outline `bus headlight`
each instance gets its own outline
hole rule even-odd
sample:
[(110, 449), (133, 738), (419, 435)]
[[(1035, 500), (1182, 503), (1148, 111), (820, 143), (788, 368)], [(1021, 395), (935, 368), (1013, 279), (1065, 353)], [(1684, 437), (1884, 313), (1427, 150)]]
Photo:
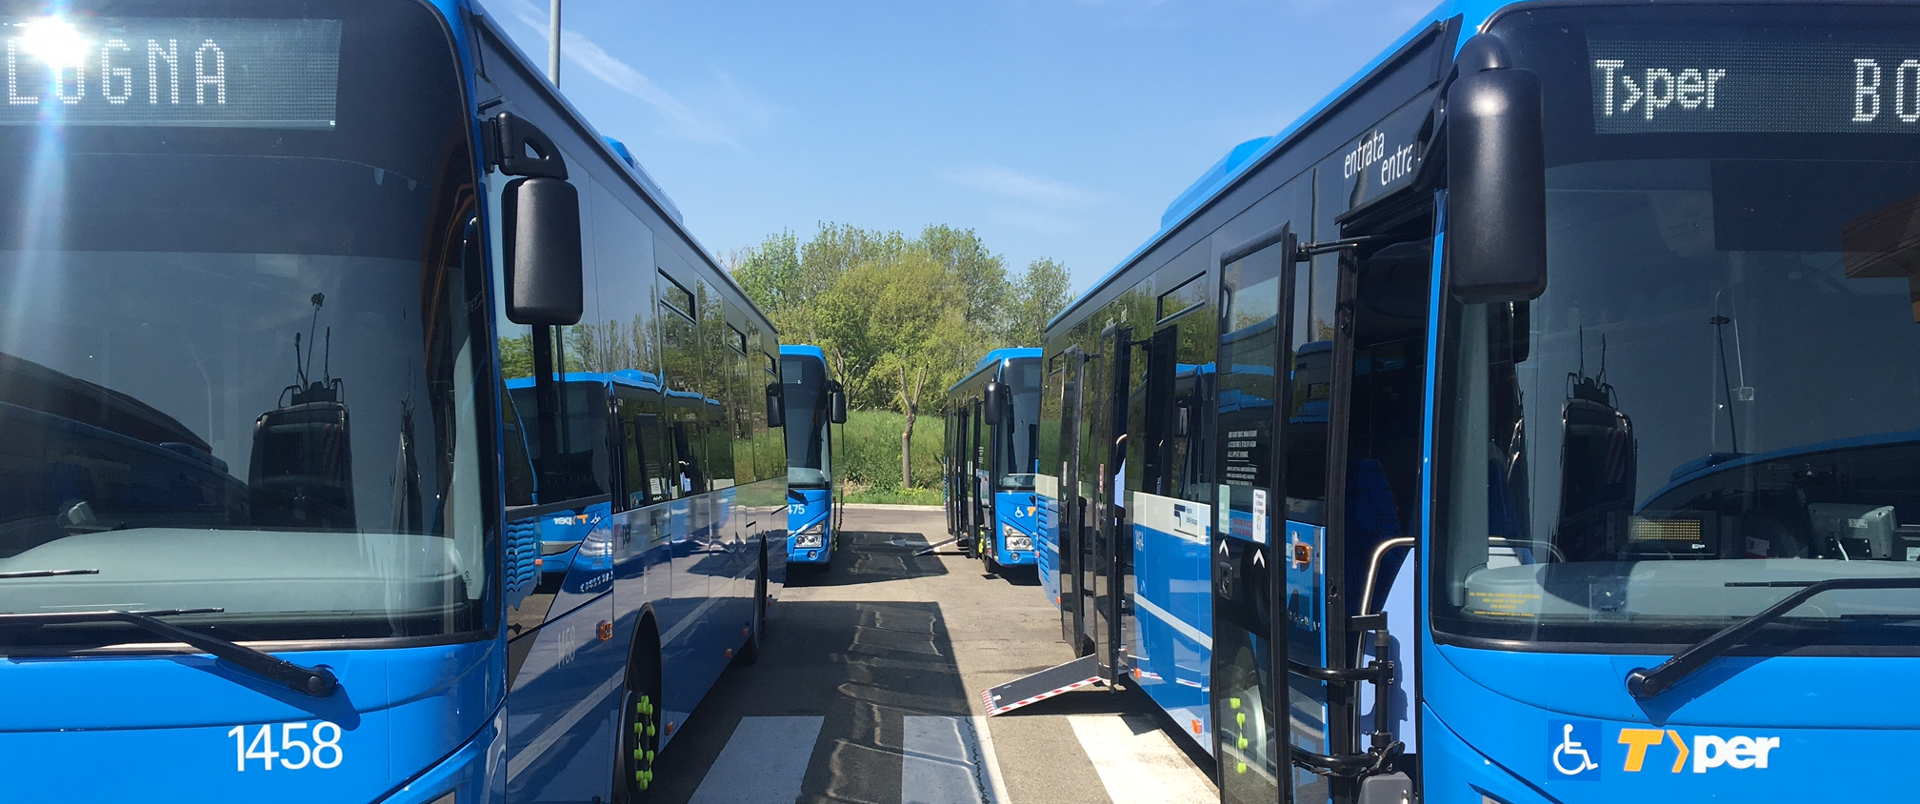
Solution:
[(819, 548), (824, 547), (824, 523), (818, 522), (803, 528), (794, 535), (795, 541), (795, 547), (800, 549)]
[(1005, 541), (1006, 549), (1010, 551), (1033, 551), (1033, 538), (1025, 534), (1009, 524), (1003, 524), (1002, 531)]

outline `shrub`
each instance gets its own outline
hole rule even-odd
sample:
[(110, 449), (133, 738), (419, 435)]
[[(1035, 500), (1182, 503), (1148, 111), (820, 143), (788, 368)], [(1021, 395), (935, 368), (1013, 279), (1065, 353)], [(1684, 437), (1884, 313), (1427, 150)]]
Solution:
[[(887, 411), (851, 411), (846, 424), (840, 428), (836, 472), (843, 480), (876, 490), (901, 488), (900, 465), (901, 434), (905, 423), (905, 415)], [(940, 486), (940, 457), (943, 444), (943, 421), (939, 416), (923, 414), (916, 418), (912, 457), (914, 487), (938, 490)]]

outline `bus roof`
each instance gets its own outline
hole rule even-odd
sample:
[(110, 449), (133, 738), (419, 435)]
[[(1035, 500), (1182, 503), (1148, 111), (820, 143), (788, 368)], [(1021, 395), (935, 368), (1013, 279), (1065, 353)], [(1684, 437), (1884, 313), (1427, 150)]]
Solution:
[(819, 346), (808, 344), (782, 344), (779, 348), (779, 354), (783, 357), (791, 356), (802, 357), (807, 357), (819, 360), (824, 364), (825, 360), (824, 352)]
[(948, 389), (950, 393), (1006, 360), (1023, 359), (1039, 359), (1042, 355), (1042, 349), (1030, 347), (1011, 347), (991, 350), (978, 361), (975, 368)]
[(1443, 0), (1374, 58), (1370, 62), (1275, 135), (1247, 140), (1233, 147), (1172, 202), (1163, 215), (1160, 229), (1046, 323), (1049, 330), (1061, 323), (1177, 230), (1235, 187), (1241, 180), (1276, 156), (1361, 88), (1403, 49), (1440, 23), (1458, 16), (1461, 20), (1461, 43), (1504, 7), (1513, 4), (1512, 0)]

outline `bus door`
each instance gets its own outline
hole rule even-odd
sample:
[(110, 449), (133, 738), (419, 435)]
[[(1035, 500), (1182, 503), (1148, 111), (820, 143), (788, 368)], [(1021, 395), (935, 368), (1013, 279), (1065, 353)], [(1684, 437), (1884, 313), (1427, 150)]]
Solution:
[(971, 419), (971, 409), (960, 400), (956, 400), (957, 408), (953, 415), (955, 430), (952, 453), (948, 470), (952, 520), (950, 536), (963, 539), (968, 536), (970, 527), (969, 514), (971, 503), (968, 479), (971, 475), (971, 463), (969, 426)]
[(953, 400), (949, 399), (949, 408), (944, 415), (944, 430), (941, 469), (943, 488), (943, 506), (947, 521), (948, 537), (954, 536), (958, 529), (956, 517), (958, 501), (954, 486), (955, 467), (959, 452), (956, 446), (958, 442), (958, 414), (950, 407)]
[(1282, 801), (1280, 787), (1292, 785), (1286, 744), (1288, 703), (1281, 682), (1287, 666), (1287, 634), (1275, 630), (1286, 618), (1275, 616), (1275, 601), (1285, 599), (1284, 576), (1279, 570), (1287, 537), (1286, 509), (1278, 491), (1284, 488), (1287, 465), (1280, 445), (1287, 426), (1285, 369), (1291, 361), (1292, 267), (1297, 245), (1289, 227), (1282, 227), (1226, 252), (1222, 259), (1215, 397), (1219, 490), (1210, 547), (1213, 582), (1213, 720), (1219, 788), (1223, 804), (1271, 804)]
[(984, 493), (982, 476), (985, 472), (987, 465), (984, 454), (987, 443), (984, 432), (983, 411), (983, 401), (977, 396), (971, 400), (969, 439), (967, 446), (967, 471), (965, 479), (969, 503), (966, 535), (972, 540), (967, 543), (977, 556), (982, 548), (982, 538), (990, 526), (987, 508), (989, 499)]
[(1395, 757), (1359, 752), (1356, 713), (1360, 687), (1374, 679), (1375, 668), (1355, 668), (1353, 629), (1363, 624), (1349, 616), (1346, 563), (1348, 473), (1346, 455), (1355, 361), (1352, 309), (1357, 271), (1351, 252), (1345, 250), (1287, 264), (1282, 270), (1283, 306), (1287, 327), (1281, 338), (1285, 378), (1276, 412), (1281, 416), (1280, 465), (1275, 481), (1276, 505), (1285, 520), (1274, 534), (1279, 608), (1269, 627), (1270, 642), (1280, 648), (1274, 663), (1287, 669), (1276, 706), (1283, 706), (1288, 762), (1286, 780), (1294, 804), (1356, 801), (1361, 778), (1392, 762)]
[(1061, 459), (1059, 470), (1060, 485), (1057, 496), (1058, 516), (1055, 522), (1058, 564), (1055, 570), (1063, 638), (1073, 645), (1076, 656), (1084, 655), (1080, 635), (1086, 633), (1085, 615), (1079, 583), (1081, 545), (1085, 538), (1087, 500), (1082, 494), (1080, 475), (1080, 459), (1082, 416), (1081, 403), (1086, 357), (1081, 347), (1073, 346), (1061, 354), (1062, 392), (1059, 440)]
[(1102, 351), (1111, 358), (1105, 365), (1106, 392), (1092, 415), (1095, 442), (1084, 447), (1097, 450), (1102, 459), (1097, 466), (1092, 510), (1093, 526), (1080, 546), (1077, 570), (1082, 611), (1082, 638), (1096, 658), (1099, 679), (1111, 685), (1119, 674), (1121, 639), (1121, 600), (1128, 591), (1121, 576), (1120, 553), (1123, 546), (1130, 550), (1130, 522), (1127, 517), (1125, 479), (1131, 372), (1132, 327), (1110, 325), (1102, 331)]

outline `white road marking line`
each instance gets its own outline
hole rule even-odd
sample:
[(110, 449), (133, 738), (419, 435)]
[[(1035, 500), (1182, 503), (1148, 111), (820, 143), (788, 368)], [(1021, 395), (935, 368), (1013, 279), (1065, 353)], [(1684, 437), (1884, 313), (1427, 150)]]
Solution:
[(1114, 804), (1217, 804), (1218, 794), (1190, 760), (1150, 718), (1135, 716), (1069, 716), (1069, 722)]
[(903, 716), (901, 783), (901, 804), (1009, 804), (1009, 799), (998, 768), (985, 718), (976, 716)]
[(1006, 789), (1004, 780), (1000, 772), (988, 722), (984, 716), (969, 717), (979, 741), (982, 758), (994, 798), (989, 800), (1005, 804), (1010, 804), (1011, 800)]
[(822, 716), (743, 717), (690, 800), (688, 804), (794, 804), (801, 795), (803, 780), (824, 721)]

